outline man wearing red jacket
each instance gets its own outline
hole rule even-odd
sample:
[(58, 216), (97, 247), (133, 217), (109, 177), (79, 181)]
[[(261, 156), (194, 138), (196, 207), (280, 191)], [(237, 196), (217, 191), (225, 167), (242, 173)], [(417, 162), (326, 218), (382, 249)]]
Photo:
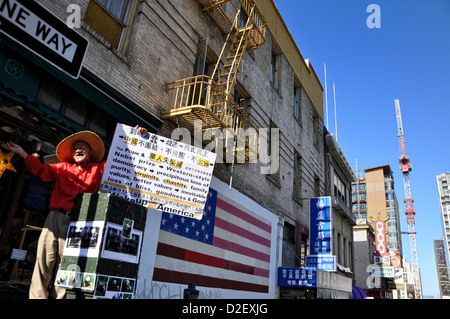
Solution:
[[(61, 299), (65, 298), (66, 293), (65, 289), (51, 284), (55, 274), (60, 267), (67, 231), (70, 221), (70, 213), (74, 206), (74, 198), (81, 193), (97, 193), (107, 161), (103, 161), (105, 149), (102, 139), (95, 133), (88, 131), (83, 131), (69, 136), (58, 144), (56, 151), (60, 163), (44, 165), (35, 157), (29, 155), (18, 145), (11, 142), (1, 144), (4, 148), (17, 154), (24, 159), (26, 168), (32, 173), (40, 177), (42, 181), (55, 183), (49, 205), (50, 211), (44, 223), (43, 229), (39, 238), (36, 261), (34, 269), (29, 293), (30, 299), (43, 299), (52, 298)], [(136, 126), (140, 134), (145, 134), (148, 130)]]

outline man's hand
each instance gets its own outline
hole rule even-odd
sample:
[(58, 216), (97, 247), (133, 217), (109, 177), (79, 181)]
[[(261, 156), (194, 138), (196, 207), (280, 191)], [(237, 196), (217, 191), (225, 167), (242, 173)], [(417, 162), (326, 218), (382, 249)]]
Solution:
[(12, 152), (17, 154), (24, 159), (26, 159), (27, 155), (27, 154), (20, 145), (15, 144), (12, 142), (8, 142), (1, 144), (1, 148), (2, 147)]
[(139, 127), (139, 125), (137, 125), (136, 124), (135, 129), (137, 129), (139, 134), (143, 135), (143, 134), (147, 133), (147, 129), (143, 127)]

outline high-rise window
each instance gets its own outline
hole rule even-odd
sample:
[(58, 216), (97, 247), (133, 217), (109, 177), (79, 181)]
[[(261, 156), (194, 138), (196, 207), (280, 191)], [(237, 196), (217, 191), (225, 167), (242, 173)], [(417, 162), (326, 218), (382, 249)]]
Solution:
[(301, 89), (300, 85), (297, 80), (294, 80), (293, 95), (293, 115), (298, 122), (301, 123)]
[(126, 44), (133, 18), (138, 2), (138, 0), (90, 0), (83, 19), (86, 23), (107, 41), (116, 49), (123, 52), (125, 51)]

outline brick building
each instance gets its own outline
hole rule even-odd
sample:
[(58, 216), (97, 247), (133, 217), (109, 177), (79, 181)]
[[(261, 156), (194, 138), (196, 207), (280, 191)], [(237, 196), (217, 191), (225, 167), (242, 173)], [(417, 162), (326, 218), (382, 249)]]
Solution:
[[(76, 131), (87, 129), (97, 132), (109, 146), (116, 123), (145, 126), (152, 132), (171, 138), (175, 128), (189, 127), (192, 120), (180, 113), (199, 114), (197, 106), (183, 109), (174, 105), (177, 81), (193, 78), (199, 82), (186, 84), (186, 88), (200, 87), (204, 78), (219, 83), (214, 88), (222, 107), (227, 108), (225, 116), (232, 114), (255, 129), (272, 128), (266, 141), (260, 133), (256, 140), (270, 148), (270, 140), (279, 141), (279, 147), (270, 150), (280, 164), (269, 174), (260, 173), (275, 163), (273, 156), (270, 163), (256, 159), (256, 163), (234, 164), (228, 161), (216, 163), (212, 186), (222, 191), (222, 196), (241, 205), (252, 217), (264, 216), (271, 224), (273, 241), (270, 245), (266, 289), (263, 296), (278, 297), (275, 274), (277, 266), (292, 267), (303, 266), (309, 250), (309, 198), (326, 195), (327, 190), (325, 172), (325, 143), (323, 123), (322, 86), (310, 62), (303, 58), (272, 0), (257, 1), (255, 8), (252, 1), (162, 0), (148, 1), (66, 0), (58, 2), (43, 0), (37, 2), (64, 22), (81, 22), (74, 30), (90, 42), (79, 77), (73, 77), (29, 50), (24, 49), (21, 43), (1, 33), (0, 61), (1, 65), (0, 109), (1, 139), (14, 141), (41, 158), (54, 154), (55, 147), (62, 138)], [(26, 171), (20, 159), (14, 157), (11, 161), (17, 172), (6, 170), (0, 181), (0, 226), (0, 250), (3, 266), (0, 280), (28, 282), (34, 245), (47, 210), (46, 203), (52, 186), (36, 180)], [(228, 58), (221, 54), (222, 49), (232, 51), (226, 41), (235, 18), (237, 24), (232, 28), (243, 30), (253, 25), (241, 60), (233, 59), (236, 69), (230, 69), (226, 89), (220, 89), (221, 76), (217, 71), (227, 69)], [(238, 128), (228, 119), (213, 112), (200, 113), (221, 124), (219, 129)], [(351, 241), (345, 241), (346, 256), (338, 257), (342, 266), (351, 269)], [(26, 260), (10, 260), (13, 248), (30, 251)], [(346, 166), (335, 164), (336, 169), (352, 178)], [(341, 210), (343, 218), (347, 218), (348, 193)], [(243, 296), (221, 287), (222, 296)], [(156, 297), (142, 288), (140, 297)], [(238, 34), (233, 32), (229, 42), (237, 42)], [(206, 100), (202, 94), (192, 93), (191, 97)], [(177, 291), (184, 283), (170, 283)], [(28, 194), (38, 189), (40, 196), (33, 197)], [(7, 1), (11, 13), (13, 1)], [(279, 131), (279, 139), (271, 134)], [(156, 267), (153, 261), (146, 266)], [(154, 249), (144, 244), (143, 249)], [(225, 187), (231, 183), (232, 189)]]

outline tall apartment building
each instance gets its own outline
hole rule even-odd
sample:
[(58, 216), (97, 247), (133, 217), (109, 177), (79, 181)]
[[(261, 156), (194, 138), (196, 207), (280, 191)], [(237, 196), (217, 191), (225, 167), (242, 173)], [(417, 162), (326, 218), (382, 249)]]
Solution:
[[(51, 57), (62, 52), (56, 35), (46, 41), (54, 52), (49, 55), (24, 48), (30, 43), (21, 43), (2, 33), (0, 56), (0, 140), (19, 143), (27, 152), (44, 160), (45, 156), (54, 154), (57, 143), (69, 134), (83, 130), (92, 130), (100, 135), (108, 149), (117, 123), (145, 126), (150, 132), (176, 139), (172, 134), (177, 127), (195, 131), (195, 119), (203, 120), (200, 130), (204, 137), (207, 130), (245, 129), (246, 133), (273, 128), (257, 135), (257, 145), (266, 145), (272, 160), (249, 163), (253, 154), (249, 151), (234, 159), (247, 163), (217, 162), (210, 188), (218, 192), (217, 214), (225, 214), (234, 220), (223, 207), (227, 207), (247, 218), (238, 227), (250, 230), (254, 242), (245, 237), (239, 246), (232, 240), (239, 236), (226, 221), (216, 235), (220, 243), (226, 243), (227, 248), (217, 248), (215, 257), (224, 259), (224, 269), (177, 259), (172, 256), (155, 256), (157, 243), (170, 235), (160, 229), (161, 213), (152, 211), (148, 216), (149, 233), (154, 234), (152, 240), (143, 240), (142, 261), (138, 279), (141, 284), (136, 293), (137, 298), (178, 297), (193, 277), (203, 296), (238, 298), (254, 296), (273, 298), (280, 296), (276, 281), (277, 267), (300, 267), (309, 253), (309, 198), (326, 195), (325, 148), (323, 121), (323, 88), (309, 60), (304, 59), (289, 32), (273, 1), (209, 0), (127, 0), (70, 0), (56, 1), (43, 0), (33, 2), (29, 6), (43, 5), (41, 20), (51, 26), (57, 16), (62, 22), (81, 22), (73, 29), (61, 27), (61, 34), (78, 33), (89, 42), (79, 74), (69, 74)], [(52, 186), (37, 179), (28, 172), (19, 157), (9, 159), (14, 169), (6, 169), (0, 179), (0, 254), (2, 269), (0, 280), (29, 281), (36, 241), (48, 210), (47, 205)], [(346, 228), (342, 226), (342, 257), (338, 257), (342, 267), (351, 269), (351, 241)], [(341, 216), (346, 216), (345, 198), (340, 185), (335, 195), (340, 199), (337, 208)], [(10, 259), (12, 250), (29, 251), (26, 260)], [(14, 15), (15, 10), (10, 1), (4, 1), (5, 14)], [(221, 251), (235, 248), (251, 256), (236, 257), (235, 253)], [(336, 163), (336, 170), (348, 180), (352, 176)], [(174, 241), (175, 248), (186, 250), (186, 240)], [(19, 28), (27, 20), (13, 19)], [(206, 251), (211, 247), (205, 246), (198, 254)], [(205, 138), (202, 146), (211, 142)]]
[(449, 264), (450, 246), (450, 173), (444, 173), (436, 176), (438, 192), (438, 197), (441, 217), (441, 221), (443, 230), (445, 249), (445, 255), (447, 260), (447, 264)]
[[(353, 213), (355, 214), (358, 226), (353, 230), (357, 232), (365, 232), (365, 236), (359, 235), (370, 243), (370, 228), (361, 226), (371, 224), (375, 233), (374, 250), (375, 254), (374, 263), (383, 266), (391, 266), (395, 268), (402, 268), (402, 249), (399, 210), (398, 204), (394, 188), (393, 174), (389, 165), (382, 166), (364, 169), (364, 176), (359, 176), (357, 181), (352, 184), (352, 193)], [(397, 285), (396, 290), (403, 290), (403, 285)], [(360, 264), (360, 273), (364, 272), (364, 265)], [(360, 250), (358, 254), (364, 253)], [(355, 259), (360, 257), (355, 255)]]
[(444, 298), (450, 298), (450, 283), (448, 267), (446, 255), (446, 250), (443, 238), (433, 241), (434, 247), (436, 264), (438, 277), (438, 282), (440, 291), (440, 295), (441, 299)]
[[(360, 178), (359, 181), (352, 184), (352, 194), (353, 212), (357, 219), (366, 220), (371, 219), (375, 219), (379, 216), (384, 218), (388, 217), (386, 225), (387, 227), (387, 244), (390, 251), (397, 251), (402, 255), (401, 235), (400, 226), (399, 208), (394, 186), (393, 174), (389, 165), (365, 169), (365, 176)], [(356, 188), (359, 184), (359, 190)]]

